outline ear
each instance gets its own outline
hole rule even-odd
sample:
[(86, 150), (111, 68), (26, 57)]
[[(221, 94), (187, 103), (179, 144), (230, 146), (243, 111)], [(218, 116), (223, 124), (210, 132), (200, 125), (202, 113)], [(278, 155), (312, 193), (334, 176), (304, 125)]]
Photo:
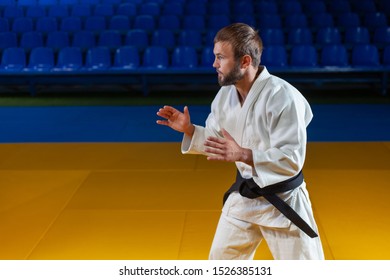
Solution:
[(249, 67), (252, 63), (252, 59), (251, 56), (247, 55), (245, 55), (242, 57), (241, 64), (241, 68), (245, 68)]

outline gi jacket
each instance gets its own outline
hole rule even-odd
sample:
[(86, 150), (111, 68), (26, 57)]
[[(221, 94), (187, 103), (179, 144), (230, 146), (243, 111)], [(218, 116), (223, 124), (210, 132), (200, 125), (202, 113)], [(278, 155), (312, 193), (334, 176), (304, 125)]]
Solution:
[[(211, 111), (206, 121), (205, 127), (195, 125), (195, 130), (192, 138), (185, 135), (182, 142), (182, 152), (192, 154), (204, 154), (204, 143), (209, 135), (223, 137), (221, 132), (222, 128), (226, 129), (240, 146), (252, 150), (253, 156), (254, 168), (242, 162), (236, 162), (237, 168), (243, 178), (252, 178), (260, 188), (286, 180), (296, 175), (303, 167), (305, 158), (307, 138), (306, 133), (306, 128), (313, 117), (311, 109), (307, 101), (297, 89), (287, 82), (269, 73), (265, 67), (261, 65), (263, 69), (255, 81), (243, 105), (240, 104), (238, 93), (234, 85), (221, 87), (211, 106)], [(267, 201), (262, 197), (251, 199), (245, 198), (236, 192), (231, 194), (224, 206), (223, 211), (233, 217), (265, 226), (276, 227), (288, 227), (291, 222)], [(298, 188), (278, 195), (285, 201), (299, 214), (301, 208), (311, 207), (307, 191), (304, 183)], [(297, 199), (298, 194), (304, 198)]]

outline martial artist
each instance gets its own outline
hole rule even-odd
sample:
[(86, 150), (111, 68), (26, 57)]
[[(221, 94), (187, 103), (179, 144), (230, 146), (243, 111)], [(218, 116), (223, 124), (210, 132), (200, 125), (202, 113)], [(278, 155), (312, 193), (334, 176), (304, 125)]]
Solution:
[(213, 65), (218, 74), (218, 81), (221, 87), (211, 105), (211, 111), (206, 121), (205, 127), (192, 124), (187, 105), (182, 112), (170, 106), (165, 106), (156, 113), (162, 118), (156, 122), (183, 133), (182, 152), (188, 154), (205, 154), (208, 160), (235, 162), (237, 169), (237, 180), (225, 194), (222, 212), (210, 251), (209, 259), (253, 259), (256, 250), (262, 239), (266, 240), (274, 259), (324, 259), (323, 251), (305, 182), (301, 171), (304, 164), (307, 143), (306, 128), (312, 118), (312, 112), (308, 103), (298, 90), (285, 81), (269, 73), (265, 66), (259, 65), (263, 47), (261, 39), (256, 31), (246, 24), (236, 23), (223, 28), (216, 34), (214, 41), (214, 50), (215, 59)]

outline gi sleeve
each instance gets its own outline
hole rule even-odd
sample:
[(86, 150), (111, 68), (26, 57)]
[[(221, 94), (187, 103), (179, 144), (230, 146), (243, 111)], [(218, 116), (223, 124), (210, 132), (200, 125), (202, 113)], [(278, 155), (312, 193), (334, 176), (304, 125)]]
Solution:
[(204, 151), (205, 147), (204, 144), (208, 136), (216, 136), (221, 137), (219, 132), (220, 128), (216, 120), (216, 114), (218, 114), (216, 110), (216, 101), (214, 100), (211, 106), (211, 112), (207, 118), (205, 127), (197, 125), (194, 125), (195, 127), (194, 133), (192, 137), (190, 137), (184, 134), (181, 147), (182, 154), (196, 154), (209, 155)]

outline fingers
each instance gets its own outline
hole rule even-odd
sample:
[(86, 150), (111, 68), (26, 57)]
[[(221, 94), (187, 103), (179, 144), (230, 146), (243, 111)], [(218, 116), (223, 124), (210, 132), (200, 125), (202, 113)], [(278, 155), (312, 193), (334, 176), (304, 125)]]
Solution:
[(224, 129), (222, 129), (222, 133), (223, 137), (230, 140), (234, 140), (232, 136)]
[[(176, 109), (170, 106), (164, 106), (162, 109), (161, 107), (157, 113), (158, 116), (166, 119), (170, 119), (173, 114), (178, 111)], [(159, 123), (158, 121), (157, 123)], [(162, 124), (161, 122), (160, 124)]]
[(156, 123), (160, 125), (162, 125), (169, 126), (169, 122), (164, 120), (157, 120)]

